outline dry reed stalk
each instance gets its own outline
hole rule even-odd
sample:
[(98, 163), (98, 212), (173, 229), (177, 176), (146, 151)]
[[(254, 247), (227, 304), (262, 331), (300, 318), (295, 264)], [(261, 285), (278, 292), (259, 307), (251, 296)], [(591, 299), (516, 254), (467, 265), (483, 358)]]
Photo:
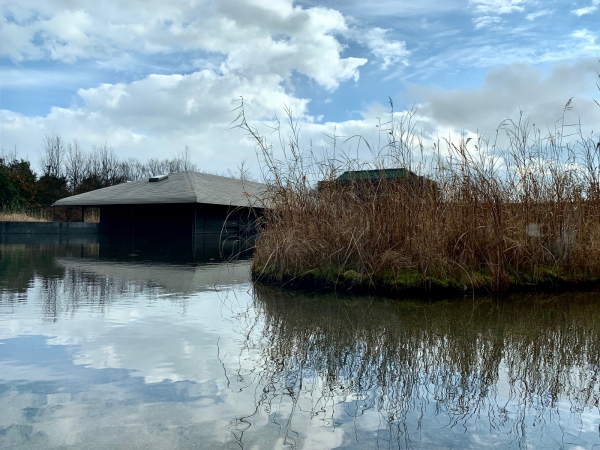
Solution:
[[(426, 152), (413, 123), (414, 111), (408, 111), (398, 123), (393, 112), (387, 129), (388, 145), (373, 152), (373, 159), (366, 165), (339, 153), (319, 157), (312, 151), (300, 151), (297, 127), (289, 111), (290, 138), (284, 141), (284, 159), (276, 159), (272, 146), (246, 121), (242, 102), (238, 124), (255, 139), (269, 190), (265, 205), (264, 226), (256, 242), (253, 267), (255, 277), (280, 283), (303, 282), (349, 287), (354, 286), (397, 289), (410, 288), (486, 288), (502, 292), (513, 286), (563, 282), (600, 281), (600, 147), (591, 136), (585, 136), (580, 132), (577, 140), (566, 142), (564, 125), (545, 137), (525, 120), (504, 122), (498, 129), (506, 134), (508, 144), (502, 147), (480, 139), (441, 140), (434, 144), (431, 152)], [(418, 183), (405, 179), (391, 180), (381, 176), (377, 182), (360, 181), (344, 184), (334, 181), (341, 172), (364, 169), (382, 170), (387, 167), (406, 168), (430, 178)], [(316, 180), (326, 180), (317, 189)]]
[(39, 213), (21, 212), (0, 212), (0, 222), (6, 221), (11, 222), (48, 222), (49, 220), (45, 218), (43, 214)]

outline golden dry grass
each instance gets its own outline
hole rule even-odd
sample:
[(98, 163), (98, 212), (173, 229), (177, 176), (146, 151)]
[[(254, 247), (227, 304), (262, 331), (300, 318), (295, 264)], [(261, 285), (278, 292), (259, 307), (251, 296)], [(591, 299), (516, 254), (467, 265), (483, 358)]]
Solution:
[[(27, 211), (6, 209), (0, 211), (0, 222), (4, 221), (17, 222), (50, 222), (54, 221), (61, 222), (81, 221), (81, 207), (59, 207), (53, 208), (45, 208)], [(100, 220), (100, 213), (99, 208), (85, 208), (85, 222), (92, 223), (98, 223)]]
[(4, 221), (15, 222), (48, 222), (49, 220), (43, 217), (41, 213), (12, 212), (0, 212), (0, 222)]
[[(408, 114), (398, 123), (390, 123), (385, 151), (378, 150), (366, 164), (347, 157), (317, 156), (311, 151), (300, 151), (293, 120), (291, 137), (285, 140), (285, 159), (275, 159), (273, 151), (258, 132), (247, 124), (242, 112), (240, 125), (256, 139), (269, 188), (264, 226), (256, 242), (253, 271), (256, 278), (287, 284), (305, 281), (336, 286), (383, 287), (394, 290), (406, 288), (482, 288), (503, 291), (515, 286), (600, 281), (600, 145), (591, 135), (565, 141), (565, 127), (560, 127), (552, 134), (544, 136), (526, 121), (503, 123), (500, 129), (507, 135), (503, 146), (490, 145), (483, 139), (438, 140), (429, 151), (425, 150)], [(349, 186), (332, 182), (343, 170), (382, 169), (387, 167), (406, 167), (435, 181), (437, 187), (407, 180), (391, 181), (381, 178), (376, 183), (356, 182)], [(325, 188), (316, 189), (316, 180), (330, 180)]]

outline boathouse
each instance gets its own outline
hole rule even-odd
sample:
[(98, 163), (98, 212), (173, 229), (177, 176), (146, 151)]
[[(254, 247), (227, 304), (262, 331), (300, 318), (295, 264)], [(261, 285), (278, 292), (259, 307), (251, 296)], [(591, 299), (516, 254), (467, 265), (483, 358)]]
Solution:
[(184, 235), (199, 234), (245, 234), (254, 232), (257, 218), (262, 212), (262, 197), (266, 186), (260, 183), (189, 171), (152, 177), (100, 189), (58, 200), (53, 206), (79, 207), (83, 209), (90, 207), (99, 208), (100, 214), (99, 232), (103, 234), (126, 233), (163, 233)]

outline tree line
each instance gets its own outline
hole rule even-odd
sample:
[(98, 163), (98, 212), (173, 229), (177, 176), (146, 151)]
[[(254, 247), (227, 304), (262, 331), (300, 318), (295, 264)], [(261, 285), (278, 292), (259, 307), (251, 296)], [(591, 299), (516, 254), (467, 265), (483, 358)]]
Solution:
[[(7, 151), (0, 149), (0, 208), (14, 210), (28, 210), (47, 207), (59, 199), (72, 195), (79, 194), (129, 181), (137, 180), (160, 174), (199, 170), (191, 161), (191, 153), (188, 146), (170, 158), (161, 159), (153, 158), (143, 162), (135, 158), (121, 159), (108, 143), (92, 146), (91, 151), (84, 151), (77, 140), (67, 141), (57, 134), (51, 133), (44, 136), (39, 162), (39, 172), (34, 171), (29, 160), (17, 158), (17, 150)], [(229, 176), (234, 176), (230, 170)]]

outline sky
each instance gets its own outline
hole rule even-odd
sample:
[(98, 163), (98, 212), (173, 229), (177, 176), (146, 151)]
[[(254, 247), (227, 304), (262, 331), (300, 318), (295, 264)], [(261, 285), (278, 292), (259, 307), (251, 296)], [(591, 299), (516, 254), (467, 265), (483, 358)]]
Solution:
[(592, 100), (600, 98), (596, 83), (600, 81), (600, 0), (394, 0), (298, 0), (105, 0), (98, 2), (71, 0), (0, 0), (0, 146), (6, 151), (16, 148), (19, 157), (29, 158), (36, 167), (44, 136), (52, 132), (67, 141), (76, 139), (85, 151), (107, 142), (121, 158), (169, 158), (188, 146), (199, 169), (219, 173), (245, 164), (257, 171), (254, 141), (244, 132), (231, 126), (243, 97), (246, 117), (281, 152), (277, 136), (269, 132), (276, 118), (284, 122), (290, 109), (300, 131), (302, 150), (331, 151), (333, 134), (340, 137), (335, 144), (349, 148), (357, 142), (343, 137), (361, 136), (376, 147), (382, 138), (377, 124), (389, 120), (391, 98), (395, 111), (416, 108), (419, 129), (428, 143), (439, 137), (479, 133), (490, 137), (505, 118), (518, 118), (520, 113), (543, 128), (552, 126), (562, 116), (565, 103), (572, 98), (571, 120), (580, 121), (586, 133), (595, 133), (600, 127), (600, 108)]

